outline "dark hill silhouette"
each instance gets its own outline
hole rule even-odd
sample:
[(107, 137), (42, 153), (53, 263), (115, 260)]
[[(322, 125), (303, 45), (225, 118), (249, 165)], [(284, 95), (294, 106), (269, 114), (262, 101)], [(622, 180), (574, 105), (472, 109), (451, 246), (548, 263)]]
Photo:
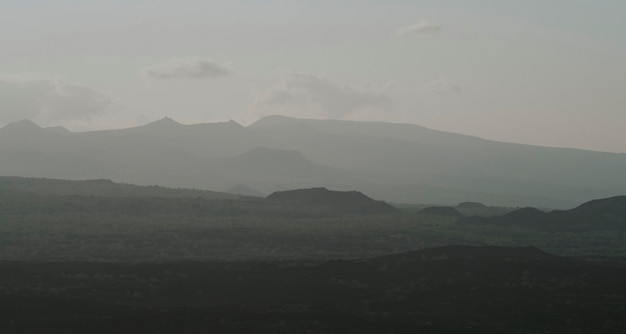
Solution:
[(151, 197), (178, 198), (182, 197), (212, 199), (226, 199), (237, 198), (233, 195), (224, 193), (210, 191), (190, 189), (175, 189), (158, 186), (140, 186), (125, 184), (115, 183), (107, 179), (83, 180), (67, 180), (17, 177), (0, 177), (0, 191), (12, 191), (42, 195), (57, 196), (79, 195), (84, 196), (127, 197)]
[(491, 217), (470, 217), (462, 219), (460, 223), (490, 224), (499, 225), (514, 225), (550, 231), (580, 231), (603, 230), (626, 230), (626, 196), (617, 196), (609, 198), (594, 200), (583, 204), (571, 210), (555, 210), (547, 213), (534, 208), (523, 208), (504, 215)]
[(453, 207), (428, 207), (419, 211), (419, 214), (434, 215), (438, 216), (455, 217), (462, 217), (463, 215)]
[(456, 209), (465, 210), (471, 210), (484, 209), (488, 207), (485, 204), (477, 202), (461, 202), (455, 207)]
[(333, 212), (345, 214), (379, 214), (397, 212), (396, 208), (384, 202), (374, 200), (359, 192), (355, 191), (332, 191), (325, 188), (313, 188), (309, 189), (303, 189), (275, 192), (265, 198), (269, 201), (275, 201), (293, 205), (316, 206), (323, 207)]
[(622, 217), (626, 217), (626, 196), (616, 196), (610, 198), (593, 200), (585, 203), (571, 210), (565, 212), (564, 215), (589, 216), (595, 219), (595, 216), (600, 215)]
[(464, 216), (468, 217), (475, 216), (482, 216), (484, 217), (501, 215), (517, 210), (515, 208), (498, 206), (488, 206), (482, 203), (476, 202), (462, 202), (453, 207)]

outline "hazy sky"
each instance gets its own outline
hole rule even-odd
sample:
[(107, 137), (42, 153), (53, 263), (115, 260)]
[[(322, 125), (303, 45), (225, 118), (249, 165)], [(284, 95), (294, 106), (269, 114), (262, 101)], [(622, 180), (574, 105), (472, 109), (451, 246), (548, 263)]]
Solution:
[(406, 122), (503, 141), (626, 152), (626, 0), (518, 0), (294, 1), (108, 0), (6, 0), (0, 2), (0, 125), (27, 117), (43, 125), (63, 125), (73, 130), (82, 130), (133, 126), (168, 116), (184, 123), (211, 122), (234, 120), (247, 124), (267, 114), (282, 114), (299, 117)]

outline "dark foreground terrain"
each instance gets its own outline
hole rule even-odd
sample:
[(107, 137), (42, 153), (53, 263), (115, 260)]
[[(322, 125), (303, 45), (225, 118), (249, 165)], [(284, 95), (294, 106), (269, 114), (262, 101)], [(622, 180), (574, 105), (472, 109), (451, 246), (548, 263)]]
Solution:
[(514, 248), (448, 246), (361, 260), (340, 261), (194, 262), (126, 264), (66, 262), (0, 262), (0, 333), (419, 333), (626, 333), (626, 266), (618, 260), (600, 262), (553, 256), (534, 248)]

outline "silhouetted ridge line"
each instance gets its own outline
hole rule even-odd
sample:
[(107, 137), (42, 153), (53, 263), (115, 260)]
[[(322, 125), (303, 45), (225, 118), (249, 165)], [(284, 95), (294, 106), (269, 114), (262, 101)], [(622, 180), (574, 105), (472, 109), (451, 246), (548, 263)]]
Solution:
[(302, 189), (276, 192), (266, 197), (266, 200), (300, 205), (319, 206), (324, 207), (334, 212), (338, 212), (348, 214), (372, 214), (396, 212), (398, 210), (384, 202), (374, 200), (363, 194), (357, 191), (332, 191), (325, 188), (312, 188), (308, 189)]
[(488, 224), (501, 225), (516, 225), (524, 227), (550, 231), (580, 231), (626, 229), (626, 196), (616, 196), (608, 198), (593, 200), (585, 203), (571, 210), (556, 210), (547, 213), (534, 208), (523, 208), (504, 215), (491, 217), (469, 217), (461, 220), (460, 223)]
[(44, 178), (12, 177), (0, 176), (0, 191), (15, 191), (50, 196), (66, 196), (70, 195), (87, 196), (120, 197), (149, 197), (180, 198), (185, 197), (190, 198), (223, 199), (229, 199), (236, 198), (237, 196), (225, 193), (216, 192), (205, 190), (178, 188), (170, 188), (159, 186), (143, 186), (120, 183), (116, 183), (109, 179), (67, 180)]

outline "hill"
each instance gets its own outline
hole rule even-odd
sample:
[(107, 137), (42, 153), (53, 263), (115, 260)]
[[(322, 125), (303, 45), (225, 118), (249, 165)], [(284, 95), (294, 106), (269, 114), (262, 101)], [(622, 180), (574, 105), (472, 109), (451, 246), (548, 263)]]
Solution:
[(345, 214), (380, 214), (396, 212), (398, 210), (386, 203), (381, 201), (376, 201), (357, 191), (350, 191), (346, 192), (340, 191), (332, 191), (325, 188), (313, 188), (309, 189), (304, 189), (276, 192), (266, 197), (266, 200), (271, 201), (286, 203), (293, 205), (308, 206), (318, 206), (330, 211)]
[(583, 204), (571, 210), (557, 210), (546, 212), (533, 208), (523, 208), (500, 216), (488, 217), (470, 217), (462, 219), (459, 223), (498, 225), (512, 225), (549, 231), (583, 231), (606, 230), (626, 230), (626, 196), (618, 196), (609, 198), (594, 200)]

